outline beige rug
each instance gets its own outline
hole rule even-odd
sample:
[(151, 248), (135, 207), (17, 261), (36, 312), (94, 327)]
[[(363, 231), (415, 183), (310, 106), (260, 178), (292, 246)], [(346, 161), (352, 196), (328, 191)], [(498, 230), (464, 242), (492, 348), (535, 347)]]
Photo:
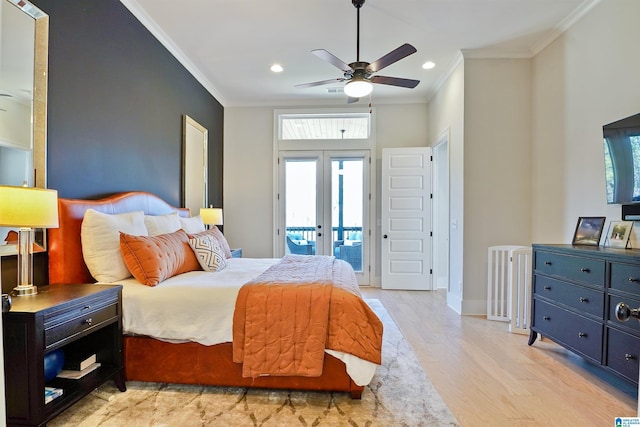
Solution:
[(459, 425), (424, 373), (413, 351), (382, 304), (377, 300), (367, 300), (384, 324), (383, 349), (383, 363), (369, 386), (365, 388), (361, 400), (353, 400), (345, 393), (295, 392), (259, 390), (239, 388), (192, 386), (157, 383), (127, 382), (127, 392), (121, 394), (111, 382), (89, 395), (47, 425), (54, 426), (252, 426), (453, 426)]

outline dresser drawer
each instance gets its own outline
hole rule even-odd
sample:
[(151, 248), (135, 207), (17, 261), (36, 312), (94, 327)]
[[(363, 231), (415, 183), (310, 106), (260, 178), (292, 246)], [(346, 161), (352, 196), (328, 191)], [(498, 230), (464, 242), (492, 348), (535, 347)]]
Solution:
[(636, 295), (640, 297), (640, 268), (637, 266), (619, 263), (611, 263), (611, 277), (610, 288)]
[(602, 324), (546, 302), (539, 299), (534, 299), (534, 320), (533, 325), (537, 332), (552, 339), (578, 353), (599, 363), (602, 361), (602, 348), (603, 326)]
[(534, 289), (535, 294), (552, 300), (571, 307), (582, 313), (587, 313), (601, 318), (603, 317), (604, 297), (604, 292), (553, 279), (545, 276), (541, 276), (537, 275), (535, 278)]
[(45, 327), (45, 350), (59, 342), (89, 330), (109, 321), (118, 321), (118, 304), (112, 304), (100, 309), (94, 310), (89, 309), (82, 311), (75, 311), (77, 315), (72, 318), (65, 318), (64, 323), (55, 322), (50, 328)]
[(536, 251), (535, 268), (536, 272), (563, 278), (573, 281), (598, 286), (604, 287), (605, 279), (605, 260), (600, 260), (552, 253), (541, 251)]
[(607, 366), (621, 375), (634, 383), (638, 383), (640, 348), (640, 338), (614, 329), (609, 329), (608, 336)]

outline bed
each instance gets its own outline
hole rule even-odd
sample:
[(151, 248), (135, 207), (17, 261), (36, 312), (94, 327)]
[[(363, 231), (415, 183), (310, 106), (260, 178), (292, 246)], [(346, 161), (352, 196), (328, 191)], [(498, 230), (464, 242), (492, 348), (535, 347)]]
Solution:
[[(188, 272), (171, 277), (154, 287), (144, 286), (132, 278), (114, 282), (123, 285), (123, 323), (124, 327), (123, 350), (126, 381), (137, 381), (284, 389), (348, 392), (352, 398), (359, 399), (365, 386), (370, 380), (379, 360), (368, 361), (354, 356), (348, 351), (324, 350), (319, 374), (299, 375), (285, 372), (284, 376), (276, 375), (260, 375), (243, 373), (243, 364), (234, 362), (234, 347), (230, 339), (237, 333), (234, 329), (231, 335), (225, 324), (229, 322), (229, 314), (238, 316), (232, 307), (234, 300), (240, 301), (244, 288), (237, 284), (248, 281), (255, 275), (261, 277), (281, 262), (274, 259), (253, 260), (233, 257), (220, 273)], [(59, 199), (59, 228), (48, 231), (49, 269), (50, 284), (57, 286), (72, 283), (96, 283), (85, 262), (81, 233), (83, 219), (88, 209), (110, 215), (141, 211), (147, 216), (164, 216), (176, 212), (182, 218), (189, 218), (189, 210), (172, 206), (153, 194), (142, 192), (128, 192), (113, 195), (97, 200)], [(155, 332), (128, 324), (136, 317), (153, 318), (153, 313), (145, 312), (136, 314), (136, 300), (170, 300), (176, 298), (180, 287), (199, 288), (206, 273), (223, 283), (229, 281), (240, 287), (239, 291), (207, 297), (213, 303), (196, 318), (228, 312), (225, 318), (211, 317), (208, 321), (218, 327), (217, 337), (200, 337), (191, 330), (188, 337), (165, 334), (158, 339)], [(374, 336), (365, 344), (377, 352), (381, 352), (382, 324), (376, 316), (366, 312), (367, 322), (363, 327), (371, 330)], [(191, 299), (190, 305), (206, 299), (197, 292), (182, 292)], [(192, 313), (186, 313), (192, 317), (173, 321), (177, 325), (189, 325), (194, 317)], [(337, 266), (344, 270), (345, 261), (335, 260)], [(161, 317), (162, 309), (156, 306), (155, 318)], [(353, 273), (349, 266), (345, 274)], [(369, 308), (362, 302), (365, 311)], [(226, 288), (221, 284), (213, 286)], [(303, 258), (318, 258), (297, 256)]]

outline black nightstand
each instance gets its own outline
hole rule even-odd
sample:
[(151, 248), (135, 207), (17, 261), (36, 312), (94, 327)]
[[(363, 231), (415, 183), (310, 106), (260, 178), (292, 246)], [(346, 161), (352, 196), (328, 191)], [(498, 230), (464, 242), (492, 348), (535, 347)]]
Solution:
[[(3, 335), (7, 425), (42, 425), (56, 416), (106, 381), (113, 379), (121, 392), (126, 390), (123, 365), (122, 342), (121, 286), (86, 284), (72, 285), (54, 285), (39, 288), (36, 296), (14, 297), (11, 311), (3, 313)], [(73, 357), (74, 353), (94, 352), (101, 367), (77, 380), (56, 378), (45, 384), (44, 369), (44, 355), (61, 348), (67, 357)], [(45, 385), (63, 389), (63, 395), (46, 404), (44, 397)]]

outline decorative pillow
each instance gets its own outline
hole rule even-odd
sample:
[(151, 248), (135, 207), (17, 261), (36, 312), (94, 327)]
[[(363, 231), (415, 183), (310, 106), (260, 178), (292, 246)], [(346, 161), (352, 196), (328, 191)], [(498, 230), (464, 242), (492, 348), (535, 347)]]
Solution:
[(173, 276), (190, 271), (201, 270), (199, 262), (189, 244), (186, 232), (181, 229), (173, 233), (156, 236), (135, 236), (120, 232), (120, 246), (125, 263), (132, 275), (140, 282), (149, 286), (154, 286)]
[(147, 235), (147, 230), (144, 223), (144, 213), (140, 211), (120, 214), (105, 214), (89, 208), (85, 213), (81, 227), (81, 238), (83, 257), (91, 275), (99, 282), (113, 282), (131, 277), (130, 273), (125, 264), (120, 251), (119, 233), (123, 232), (133, 235)]
[(203, 222), (201, 216), (196, 216), (188, 218), (180, 217), (179, 218), (181, 224), (181, 228), (185, 230), (189, 234), (193, 234), (200, 233), (205, 231), (205, 227)]
[(204, 271), (215, 272), (223, 269), (227, 266), (227, 262), (224, 253), (219, 244), (218, 240), (213, 235), (201, 235), (203, 236), (189, 238), (189, 244), (193, 250), (200, 264)]
[(144, 215), (144, 222), (149, 236), (159, 236), (157, 235), (172, 233), (182, 228), (177, 212), (169, 214), (156, 216), (148, 215)]
[(218, 240), (219, 245), (222, 250), (226, 259), (231, 258), (231, 251), (228, 242), (220, 230), (216, 226), (212, 226), (212, 228), (203, 232), (195, 234), (189, 234), (189, 238), (200, 237), (206, 235), (212, 236)]

